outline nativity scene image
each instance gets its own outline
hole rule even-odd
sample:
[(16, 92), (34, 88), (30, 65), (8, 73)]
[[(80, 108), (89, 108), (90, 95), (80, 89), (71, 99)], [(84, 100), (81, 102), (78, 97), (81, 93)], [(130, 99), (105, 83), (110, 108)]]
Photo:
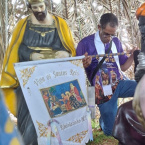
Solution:
[(42, 97), (44, 101), (48, 111), (51, 118), (57, 117), (65, 114), (83, 107), (87, 105), (86, 101), (83, 94), (77, 79), (72, 81), (64, 83), (54, 86), (46, 88), (41, 89), (40, 91), (42, 95)]

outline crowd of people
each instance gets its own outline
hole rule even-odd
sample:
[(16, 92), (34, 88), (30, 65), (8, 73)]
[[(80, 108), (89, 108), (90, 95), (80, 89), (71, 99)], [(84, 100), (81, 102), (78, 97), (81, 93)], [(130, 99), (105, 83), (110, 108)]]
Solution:
[[(114, 135), (121, 143), (125, 145), (125, 143), (121, 141), (126, 137), (118, 138), (116, 134), (116, 127), (113, 131), (114, 123), (118, 125), (115, 120), (117, 112), (117, 102), (118, 98), (133, 97), (134, 95), (137, 84), (136, 80), (127, 80), (122, 77), (121, 71), (125, 71), (132, 65), (134, 58), (134, 51), (138, 48), (132, 48), (131, 53), (129, 57), (125, 55), (114, 56), (108, 55), (107, 61), (105, 57), (101, 57), (97, 59), (91, 56), (94, 55), (116, 53), (120, 53), (124, 52), (120, 40), (115, 36), (118, 26), (118, 18), (112, 13), (106, 13), (101, 16), (98, 26), (98, 31), (94, 34), (88, 36), (82, 39), (78, 44), (76, 50), (75, 48), (74, 41), (70, 29), (67, 24), (65, 20), (55, 15), (50, 14), (47, 10), (48, 6), (47, 0), (28, 0), (27, 4), (28, 8), (32, 13), (28, 16), (20, 20), (17, 24), (13, 32), (11, 40), (6, 52), (3, 64), (3, 68), (0, 82), (0, 86), (3, 91), (9, 108), (12, 113), (17, 116), (18, 121), (17, 125), (23, 139), (25, 145), (37, 145), (37, 135), (26, 103), (20, 86), (19, 85), (14, 69), (13, 64), (17, 62), (32, 61), (36, 60), (58, 58), (80, 56), (85, 55), (85, 57), (82, 61), (89, 81), (91, 85), (95, 87), (95, 101), (100, 111), (100, 115), (99, 123), (101, 128), (105, 135), (109, 136)], [(70, 93), (74, 93), (76, 98), (77, 102), (81, 102), (81, 98), (76, 91), (75, 87), (71, 83), (70, 86), (71, 88)], [(68, 110), (70, 109), (70, 103), (68, 102), (66, 103), (67, 98), (63, 96), (64, 94), (62, 94), (62, 99)], [(48, 101), (46, 95), (44, 94), (45, 101)], [(74, 104), (73, 99), (71, 104)], [(145, 25), (143, 22), (142, 25)], [(67, 96), (66, 92), (65, 96)], [(118, 118), (120, 114), (119, 112)], [(117, 129), (117, 133), (119, 132)]]

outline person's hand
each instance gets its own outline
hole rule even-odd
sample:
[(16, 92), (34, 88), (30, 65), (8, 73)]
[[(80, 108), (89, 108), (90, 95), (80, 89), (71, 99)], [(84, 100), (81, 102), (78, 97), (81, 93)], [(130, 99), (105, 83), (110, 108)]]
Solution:
[(69, 57), (69, 53), (65, 51), (57, 51), (55, 54), (55, 58), (65, 58)]
[(83, 61), (83, 65), (85, 69), (86, 68), (90, 65), (92, 61), (92, 57), (90, 55), (89, 57), (87, 52), (83, 55), (85, 55), (85, 58), (81, 61)]
[(44, 55), (39, 53), (32, 53), (31, 56), (31, 58), (33, 61), (38, 60), (44, 59)]

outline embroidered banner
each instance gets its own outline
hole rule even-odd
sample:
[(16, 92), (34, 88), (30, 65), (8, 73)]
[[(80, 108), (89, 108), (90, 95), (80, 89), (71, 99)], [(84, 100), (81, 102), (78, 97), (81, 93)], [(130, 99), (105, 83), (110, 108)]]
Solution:
[(90, 113), (88, 110), (88, 106), (86, 78), (85, 71), (83, 67), (82, 60), (83, 57), (75, 57), (73, 58), (69, 58), (50, 60), (46, 60), (26, 62), (14, 64), (16, 73), (18, 78), (27, 104), (34, 124), (35, 126), (38, 137), (38, 144), (41, 145), (51, 144), (76, 145), (85, 144), (90, 138), (92, 141), (92, 135), (90, 121)]

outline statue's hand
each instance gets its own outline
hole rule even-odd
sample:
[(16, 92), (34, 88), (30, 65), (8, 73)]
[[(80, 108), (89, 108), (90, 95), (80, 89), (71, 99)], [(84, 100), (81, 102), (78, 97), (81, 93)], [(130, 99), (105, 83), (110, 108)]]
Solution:
[(65, 51), (57, 51), (55, 54), (55, 58), (64, 58), (69, 57), (69, 53)]
[(34, 62), (36, 60), (40, 60), (44, 58), (44, 55), (39, 53), (33, 53), (31, 54), (31, 58)]

